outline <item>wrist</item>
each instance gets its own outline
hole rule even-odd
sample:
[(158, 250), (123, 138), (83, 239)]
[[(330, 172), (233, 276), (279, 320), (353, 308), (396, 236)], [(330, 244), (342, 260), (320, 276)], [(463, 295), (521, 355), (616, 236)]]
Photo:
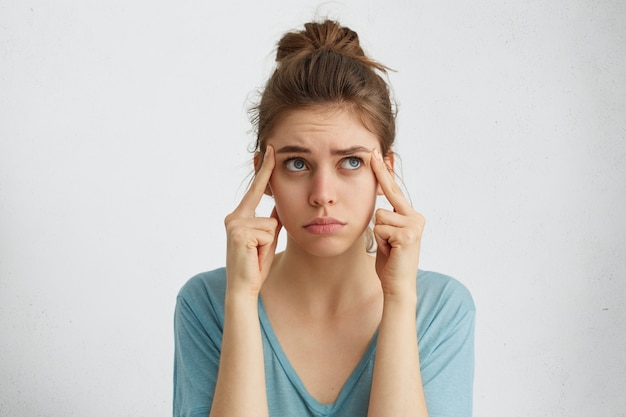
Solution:
[(407, 290), (401, 291), (386, 291), (383, 295), (383, 312), (388, 313), (399, 314), (406, 313), (412, 317), (414, 317), (417, 306), (417, 294), (414, 287), (411, 291)]
[(239, 275), (235, 273), (230, 274), (227, 269), (226, 284), (226, 297), (234, 297), (244, 299), (250, 298), (251, 299), (257, 299), (259, 295), (262, 283), (257, 277), (251, 277), (243, 275)]
[(394, 306), (411, 308), (415, 308), (417, 305), (417, 295), (415, 291), (411, 292), (398, 292), (390, 293), (386, 292), (383, 296), (384, 306)]
[(409, 302), (414, 300), (416, 302), (417, 298), (416, 289), (416, 277), (414, 276), (408, 279), (397, 279), (386, 281), (381, 281), (383, 294), (385, 299), (389, 299), (391, 301), (404, 301)]
[(233, 308), (237, 310), (246, 309), (252, 309), (256, 310), (258, 305), (259, 292), (255, 290), (245, 287), (239, 288), (227, 285), (225, 296), (225, 308)]

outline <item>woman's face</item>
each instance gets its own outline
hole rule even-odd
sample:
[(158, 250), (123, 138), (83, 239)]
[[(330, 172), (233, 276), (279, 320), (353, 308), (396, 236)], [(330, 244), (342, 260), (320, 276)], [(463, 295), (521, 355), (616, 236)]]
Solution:
[(274, 146), (276, 163), (269, 185), (270, 190), (274, 198), (278, 216), (288, 234), (288, 245), (294, 244), (306, 251), (317, 256), (335, 256), (345, 252), (356, 244), (363, 245), (363, 234), (371, 219), (375, 206), (378, 184), (370, 165), (371, 152), (375, 147), (380, 151), (379, 139), (368, 130), (352, 112), (340, 108), (318, 108), (292, 111), (277, 122), (267, 140), (267, 145)]

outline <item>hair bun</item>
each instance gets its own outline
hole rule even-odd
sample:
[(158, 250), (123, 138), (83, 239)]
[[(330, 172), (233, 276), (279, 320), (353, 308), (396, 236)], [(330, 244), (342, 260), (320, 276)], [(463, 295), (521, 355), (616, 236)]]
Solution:
[(268, 136), (280, 120), (280, 116), (294, 110), (310, 108), (314, 106), (346, 109), (359, 116), (361, 123), (379, 139), (382, 155), (389, 155), (395, 138), (395, 109), (387, 83), (383, 77), (387, 72), (388, 68), (365, 55), (356, 32), (333, 21), (327, 21), (306, 23), (303, 30), (290, 32), (284, 35), (278, 43), (276, 59), (277, 64), (261, 95), (260, 101), (250, 112), (257, 134), (255, 149), (261, 153), (265, 152)]
[(305, 24), (304, 31), (286, 33), (279, 42), (276, 57), (277, 62), (283, 62), (287, 57), (296, 56), (307, 55), (319, 50), (326, 50), (354, 58), (359, 59), (365, 58), (364, 52), (360, 45), (359, 41), (358, 34), (349, 28), (340, 26), (337, 22), (327, 20), (321, 23), (313, 22)]

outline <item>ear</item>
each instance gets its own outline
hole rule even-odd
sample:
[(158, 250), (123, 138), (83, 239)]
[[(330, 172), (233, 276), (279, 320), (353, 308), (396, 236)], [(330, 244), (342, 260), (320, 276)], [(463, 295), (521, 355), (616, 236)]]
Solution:
[[(394, 170), (394, 166), (395, 160), (393, 151), (389, 151), (387, 155), (383, 157), (383, 161), (384, 161), (387, 168), (391, 175), (395, 178)], [(377, 188), (377, 195), (384, 195), (384, 193), (380, 185), (378, 185)]]
[[(255, 174), (257, 173), (261, 165), (263, 158), (263, 156), (260, 151), (256, 151), (258, 152), (255, 152), (253, 161)], [(264, 195), (273, 196), (269, 183), (268, 184), (264, 192), (266, 194)]]

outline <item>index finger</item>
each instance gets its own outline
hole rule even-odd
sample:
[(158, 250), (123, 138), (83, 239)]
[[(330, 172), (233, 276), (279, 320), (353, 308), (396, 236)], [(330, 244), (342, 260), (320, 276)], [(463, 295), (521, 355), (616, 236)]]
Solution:
[(395, 181), (380, 153), (378, 149), (374, 149), (371, 158), (371, 166), (377, 180), (384, 194), (397, 213), (403, 214), (407, 214), (412, 211), (412, 207)]
[(272, 146), (267, 146), (261, 165), (249, 189), (242, 199), (236, 210), (252, 216), (254, 216), (254, 212), (260, 201), (267, 187), (275, 165), (274, 150)]

